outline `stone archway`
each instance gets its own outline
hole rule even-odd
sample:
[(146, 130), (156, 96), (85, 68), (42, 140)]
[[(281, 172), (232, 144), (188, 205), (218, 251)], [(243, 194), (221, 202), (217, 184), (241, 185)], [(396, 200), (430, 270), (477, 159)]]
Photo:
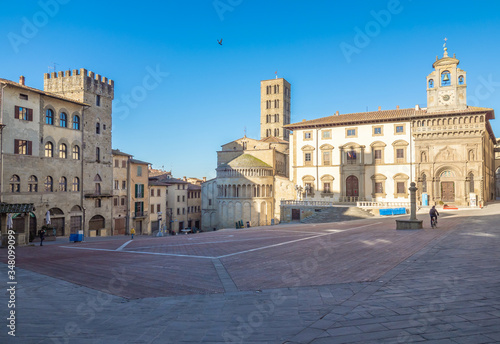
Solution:
[(452, 166), (447, 165), (436, 169), (435, 176), (436, 187), (434, 196), (442, 202), (445, 203), (460, 203), (465, 196), (465, 180), (460, 171)]

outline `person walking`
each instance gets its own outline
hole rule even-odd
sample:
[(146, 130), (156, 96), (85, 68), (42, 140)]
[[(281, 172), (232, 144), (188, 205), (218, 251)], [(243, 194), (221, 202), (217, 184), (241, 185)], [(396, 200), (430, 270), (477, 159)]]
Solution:
[(40, 246), (43, 246), (43, 240), (44, 242), (46, 232), (44, 228), (42, 228), (39, 233), (40, 240), (41, 240), (40, 242)]
[(132, 239), (134, 238), (135, 230), (133, 227), (130, 232), (131, 236), (131, 240)]
[(437, 216), (439, 216), (439, 213), (435, 207), (436, 206), (432, 206), (431, 211), (430, 209), (429, 216), (430, 214), (431, 227), (434, 228), (433, 218), (436, 222), (435, 223), (437, 226)]

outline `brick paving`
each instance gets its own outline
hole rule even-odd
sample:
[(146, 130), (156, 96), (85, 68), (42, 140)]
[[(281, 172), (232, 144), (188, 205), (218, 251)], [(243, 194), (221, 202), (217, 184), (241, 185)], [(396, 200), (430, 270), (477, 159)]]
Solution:
[[(294, 343), (500, 343), (500, 277), (499, 273), (500, 204), (493, 204), (481, 210), (448, 211), (441, 217), (438, 229), (396, 231), (394, 218), (377, 218), (326, 224), (295, 224), (159, 238), (139, 237), (130, 243), (128, 237), (91, 241), (79, 244), (57, 242), (53, 245), (17, 248), (18, 285), (16, 297), (17, 338), (7, 337), (7, 330), (0, 328), (0, 343)], [(0, 264), (0, 275), (7, 276), (6, 264)], [(7, 293), (0, 297), (0, 304), (7, 305)], [(9, 309), (5, 305), (0, 314), (6, 318)], [(3, 262), (6, 250), (0, 250)]]

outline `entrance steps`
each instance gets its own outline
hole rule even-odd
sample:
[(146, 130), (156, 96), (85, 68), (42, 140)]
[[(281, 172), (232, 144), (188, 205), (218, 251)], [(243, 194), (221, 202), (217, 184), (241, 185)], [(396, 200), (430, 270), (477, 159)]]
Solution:
[(320, 211), (300, 221), (302, 223), (320, 223), (337, 222), (369, 218), (375, 217), (373, 214), (360, 208), (353, 206), (334, 206), (332, 207), (328, 207), (320, 208)]

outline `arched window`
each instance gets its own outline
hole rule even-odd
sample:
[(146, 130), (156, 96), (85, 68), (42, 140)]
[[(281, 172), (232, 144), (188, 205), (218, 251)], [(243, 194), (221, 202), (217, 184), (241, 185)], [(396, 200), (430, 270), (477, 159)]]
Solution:
[(47, 109), (46, 114), (46, 124), (53, 125), (54, 123), (54, 114), (52, 110), (51, 109)]
[(67, 157), (67, 148), (66, 144), (62, 143), (61, 143), (59, 147), (59, 157), (63, 159), (66, 159)]
[(422, 192), (425, 193), (427, 192), (427, 184), (426, 175), (424, 172), (422, 175)]
[(441, 73), (441, 86), (449, 86), (451, 84), (450, 77), (450, 72), (446, 70)]
[(53, 192), (53, 181), (52, 177), (48, 176), (45, 179), (44, 187), (46, 192)]
[(53, 157), (53, 144), (51, 142), (47, 142), (45, 145), (45, 156), (48, 157)]
[(12, 177), (10, 179), (10, 191), (14, 193), (19, 192), (20, 192), (20, 177), (17, 175), (12, 175)]
[(433, 88), (434, 87), (434, 83), (433, 79), (430, 79), (428, 82), (428, 88)]
[(37, 192), (38, 187), (37, 189), (38, 184), (37, 183), (38, 181), (36, 176), (32, 175), (31, 175), (28, 180), (28, 191), (31, 192)]
[(474, 191), (474, 175), (471, 171), (471, 173), (469, 173), (469, 178), (470, 186), (469, 188), (471, 193), (475, 192)]
[(74, 145), (76, 146), (73, 146), (72, 155), (73, 159), (75, 160), (79, 160), (80, 158), (80, 149), (78, 145)]
[(101, 185), (100, 183), (102, 180), (99, 174), (96, 174), (95, 179), (94, 177), (95, 187), (95, 194), (100, 195), (101, 193)]
[(72, 187), (72, 191), (74, 192), (78, 192), (80, 189), (80, 184), (79, 179), (78, 177), (74, 177), (73, 180)]
[(60, 114), (60, 118), (59, 125), (62, 127), (67, 127), (67, 117), (66, 113), (62, 112)]
[(463, 75), (460, 75), (458, 79), (459, 83), (459, 85), (463, 85), (464, 83), (464, 79)]
[(61, 177), (59, 183), (59, 191), (66, 192), (67, 190), (67, 181), (65, 177)]
[(80, 129), (80, 119), (78, 115), (74, 115), (73, 118), (73, 129), (78, 130)]

